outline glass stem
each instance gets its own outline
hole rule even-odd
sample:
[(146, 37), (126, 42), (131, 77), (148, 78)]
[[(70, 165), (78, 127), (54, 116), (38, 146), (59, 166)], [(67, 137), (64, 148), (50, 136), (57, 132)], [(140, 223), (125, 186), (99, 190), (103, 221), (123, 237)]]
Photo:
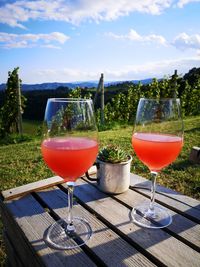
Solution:
[(74, 182), (69, 182), (67, 183), (68, 189), (68, 210), (67, 227), (67, 232), (70, 233), (75, 231), (75, 228), (73, 224), (73, 196), (74, 186)]
[(153, 215), (155, 213), (154, 208), (155, 199), (156, 185), (156, 180), (158, 173), (153, 171), (151, 171), (151, 182), (152, 180), (151, 189), (151, 195), (149, 209), (149, 213), (150, 211)]

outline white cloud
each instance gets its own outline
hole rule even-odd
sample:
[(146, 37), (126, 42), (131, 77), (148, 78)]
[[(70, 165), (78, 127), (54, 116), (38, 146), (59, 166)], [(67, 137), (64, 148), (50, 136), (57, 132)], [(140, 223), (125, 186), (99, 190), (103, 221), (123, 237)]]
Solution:
[(200, 49), (200, 34), (197, 34), (189, 35), (185, 33), (182, 33), (175, 37), (175, 38), (171, 45), (173, 45), (177, 48), (182, 50), (189, 49)]
[(115, 78), (121, 79), (125, 80), (125, 79), (129, 80), (138, 79), (150, 78), (154, 77), (161, 78), (165, 75), (171, 75), (173, 71), (173, 70), (177, 69), (179, 74), (182, 74), (186, 72), (190, 69), (195, 66), (200, 66), (200, 58), (179, 58), (181, 59), (172, 60), (174, 59), (152, 62), (147, 62), (143, 64), (139, 65), (134, 65), (124, 66), (122, 70), (117, 70), (113, 71), (109, 70), (106, 70), (105, 75), (105, 77), (108, 76)]
[[(153, 78), (151, 77), (161, 78), (167, 75), (172, 75), (174, 70), (177, 69), (179, 75), (186, 73), (190, 69), (194, 67), (200, 67), (200, 57), (193, 58), (182, 58), (175, 60), (166, 60), (154, 62), (147, 62), (139, 65), (135, 65), (123, 66), (119, 69), (102, 69), (100, 68), (92, 71), (88, 70), (68, 68), (60, 69), (48, 69), (38, 70), (33, 73), (35, 74), (30, 77), (37, 77), (37, 82), (55, 82), (53, 81), (61, 82), (98, 80), (101, 73), (104, 73), (105, 81), (121, 80), (138, 80), (146, 78)], [(24, 77), (21, 78), (25, 82), (31, 83), (36, 82), (32, 80), (28, 80)]]
[(54, 44), (56, 43), (63, 44), (69, 39), (69, 36), (59, 32), (54, 32), (47, 34), (13, 34), (2, 32), (0, 32), (0, 47), (5, 48), (21, 48), (39, 46), (49, 48), (60, 48)]
[(165, 9), (170, 7), (173, 1), (174, 0), (136, 0), (132, 1), (128, 0), (108, 0), (104, 1), (100, 0), (87, 0), (81, 1), (67, 0), (38, 0), (32, 1), (24, 0), (20, 0), (9, 4), (4, 5), (0, 7), (0, 22), (7, 24), (13, 27), (19, 27), (24, 28), (26, 27), (22, 24), (31, 19), (34, 20), (46, 20), (65, 21), (73, 24), (77, 24), (85, 20), (92, 20), (98, 22), (104, 20), (114, 20), (122, 16), (126, 16), (132, 12), (149, 13), (147, 14), (157, 15), (161, 14)]
[[(98, 80), (101, 72), (95, 71), (84, 70), (76, 68), (75, 69), (71, 68), (65, 68), (61, 69), (44, 69), (34, 70), (31, 77), (31, 80), (33, 76), (36, 77), (37, 77), (37, 82), (66, 82), (75, 81), (94, 80)], [(25, 79), (22, 76), (23, 81), (29, 83), (34, 83), (34, 81)], [(30, 74), (31, 73), (26, 74), (29, 76)]]
[(127, 16), (131, 13), (136, 12), (154, 15), (159, 15), (167, 9), (175, 5), (176, 7), (181, 8), (190, 3), (195, 2), (200, 2), (200, 0), (181, 0), (177, 1), (173, 0), (136, 0), (132, 1), (128, 0), (81, 0), (77, 1), (73, 0), (24, 0), (17, 0), (7, 1), (1, 0), (0, 9), (0, 22), (15, 27), (26, 28), (24, 23), (30, 20), (46, 20), (63, 21), (74, 24), (78, 24), (81, 22), (86, 20), (99, 22), (104, 20), (108, 21), (116, 19), (123, 16)]
[(41, 45), (42, 48), (46, 48), (55, 49), (61, 49), (61, 47), (59, 46), (54, 45), (50, 44), (46, 44), (48, 45)]
[(181, 8), (182, 8), (186, 5), (193, 2), (200, 2), (200, 0), (179, 0), (177, 4), (178, 7)]
[(111, 37), (115, 39), (128, 40), (136, 42), (151, 43), (153, 42), (156, 43), (163, 45), (165, 45), (167, 44), (165, 38), (163, 36), (159, 35), (152, 34), (144, 36), (141, 35), (137, 33), (134, 29), (130, 29), (129, 33), (125, 35), (118, 35), (111, 32), (107, 33), (106, 35)]

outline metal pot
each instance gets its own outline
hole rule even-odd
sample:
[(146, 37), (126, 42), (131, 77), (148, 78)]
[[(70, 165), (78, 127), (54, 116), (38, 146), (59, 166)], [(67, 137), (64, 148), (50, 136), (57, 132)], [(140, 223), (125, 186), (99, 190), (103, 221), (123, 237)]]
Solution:
[(129, 156), (129, 160), (125, 162), (117, 163), (110, 163), (101, 161), (97, 159), (97, 184), (101, 191), (108, 193), (117, 194), (119, 194), (124, 192), (129, 189), (130, 181), (130, 164), (132, 160), (132, 156)]

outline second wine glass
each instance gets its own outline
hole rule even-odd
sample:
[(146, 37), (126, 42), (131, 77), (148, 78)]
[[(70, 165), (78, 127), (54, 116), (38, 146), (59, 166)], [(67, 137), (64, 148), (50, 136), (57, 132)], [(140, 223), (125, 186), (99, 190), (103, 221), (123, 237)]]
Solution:
[(131, 214), (134, 222), (144, 227), (151, 228), (162, 228), (168, 226), (172, 221), (172, 217), (165, 208), (155, 203), (156, 179), (159, 172), (175, 160), (181, 151), (183, 144), (183, 124), (181, 116), (180, 103), (180, 99), (150, 99), (142, 98), (139, 102), (137, 110), (135, 125), (132, 137), (132, 145), (135, 152), (138, 157), (150, 170), (152, 182), (151, 191), (151, 198), (150, 202), (142, 203), (133, 209)]

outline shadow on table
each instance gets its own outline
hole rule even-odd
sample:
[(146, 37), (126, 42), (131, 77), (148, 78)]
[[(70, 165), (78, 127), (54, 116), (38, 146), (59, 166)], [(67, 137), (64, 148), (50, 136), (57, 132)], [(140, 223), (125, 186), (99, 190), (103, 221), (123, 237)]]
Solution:
[[(191, 241), (187, 241), (184, 236), (179, 235), (187, 230), (191, 229), (197, 225), (193, 222), (187, 222), (188, 219), (183, 216), (183, 221), (178, 213), (173, 216), (173, 222), (177, 222), (166, 229), (168, 230), (154, 230), (137, 227), (133, 224), (128, 216), (124, 217), (123, 211), (119, 218), (115, 217), (115, 220), (110, 221), (110, 214), (117, 212), (118, 205), (122, 205), (113, 200), (114, 206), (109, 208), (105, 205), (109, 205), (108, 199), (110, 199), (110, 196), (103, 193), (94, 187), (91, 191), (91, 185), (87, 184), (80, 184), (75, 189), (75, 195), (78, 199), (79, 203), (90, 212), (95, 214), (94, 219), (95, 220), (97, 216), (105, 225), (100, 229), (94, 230), (94, 239), (98, 234), (100, 239), (102, 234), (109, 228), (114, 232), (120, 235), (122, 239), (118, 237), (112, 241), (99, 245), (94, 245), (93, 249), (95, 253), (106, 253), (107, 249), (113, 246), (117, 251), (123, 243), (120, 243), (124, 240), (137, 249), (141, 250), (143, 253), (157, 244), (168, 239), (172, 238), (168, 231), (173, 231), (176, 242), (180, 242), (175, 238), (178, 237), (182, 242), (186, 241), (189, 246)], [(33, 220), (35, 223), (38, 214), (43, 214), (45, 211), (45, 207), (55, 212), (60, 209), (66, 208), (67, 204), (67, 194), (56, 187), (55, 189), (38, 192), (36, 197), (33, 195), (28, 195), (17, 200), (12, 201), (8, 204), (8, 208), (10, 209), (17, 219), (31, 217), (26, 219)], [(127, 258), (137, 253), (137, 250), (128, 250), (125, 254), (118, 253), (118, 261), (121, 262)], [(101, 214), (100, 209), (94, 209), (97, 204), (102, 204), (111, 211), (108, 213)], [(42, 249), (46, 247), (45, 243), (41, 244), (39, 239), (34, 241), (34, 246), (38, 247), (38, 249)], [(193, 207), (188, 207), (187, 214), (194, 210)], [(200, 205), (198, 205), (194, 208), (196, 209), (200, 209)], [(197, 245), (193, 244), (193, 247), (197, 249)], [(127, 206), (122, 209), (127, 211)], [(170, 241), (172, 245), (173, 248), (173, 242)], [(89, 205), (94, 202), (94, 205)], [(69, 257), (75, 257), (73, 255)]]

